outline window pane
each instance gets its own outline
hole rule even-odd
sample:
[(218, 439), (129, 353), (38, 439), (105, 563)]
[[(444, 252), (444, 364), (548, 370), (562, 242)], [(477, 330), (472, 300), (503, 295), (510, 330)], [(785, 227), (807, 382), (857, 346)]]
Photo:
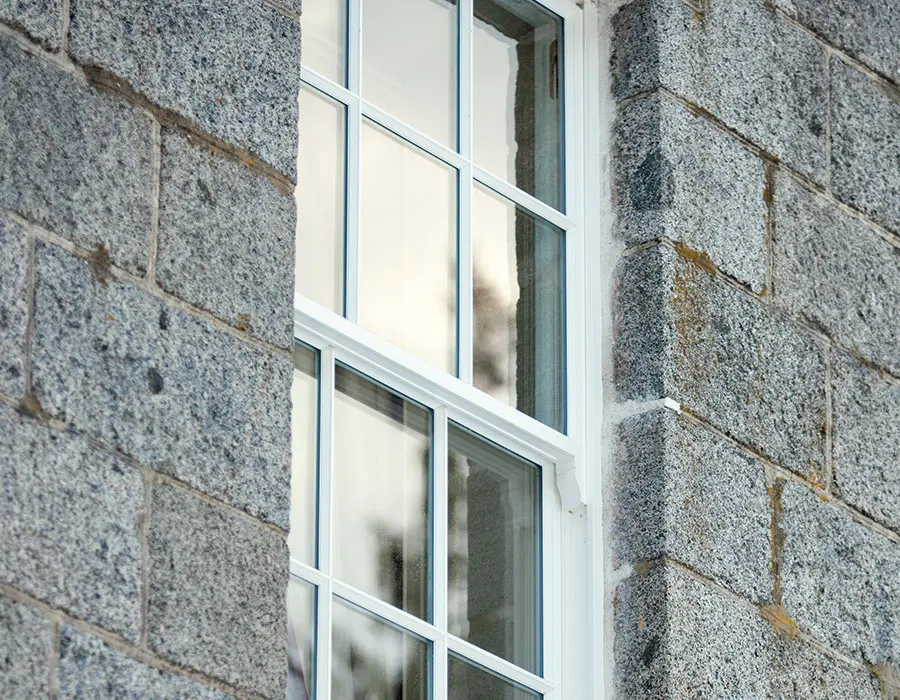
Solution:
[(359, 305), (359, 320), (362, 325), (447, 372), (456, 373), (456, 286), (457, 174), (455, 170), (370, 123), (364, 122), (362, 138), (362, 182)]
[(455, 148), (457, 137), (457, 3), (450, 0), (365, 0), (363, 4), (362, 91), (364, 99), (435, 140), (451, 148)]
[(318, 396), (318, 353), (298, 343), (294, 350), (294, 368), (292, 390), (292, 470), (291, 493), (291, 528), (288, 538), (289, 551), (292, 557), (310, 565), (315, 565), (316, 539)]
[(307, 582), (291, 577), (287, 593), (288, 617), (288, 642), (289, 672), (287, 688), (287, 700), (308, 700), (314, 697), (314, 650), (315, 628), (315, 588)]
[(336, 369), (334, 429), (334, 574), (338, 579), (423, 619), (430, 615), (428, 594), (431, 520), (430, 510), (432, 423), (429, 411), (339, 365)]
[(489, 190), (476, 185), (473, 195), (474, 381), (476, 387), (558, 430), (563, 430), (565, 393), (564, 232)]
[(297, 292), (338, 313), (343, 315), (343, 287), (345, 204), (345, 107), (315, 90), (304, 85), (300, 91), (299, 151), (298, 182), (296, 190), (298, 216), (295, 276)]
[(520, 686), (491, 672), (467, 662), (454, 654), (450, 654), (448, 664), (448, 700), (539, 700), (542, 696), (538, 693)]
[(474, 153), (476, 162), (490, 171), (552, 206), (561, 209), (563, 198), (562, 175), (563, 114), (562, 97), (562, 20), (529, 0), (474, 0)]
[(448, 547), (449, 553), (448, 625), (451, 633), (532, 672), (538, 673), (540, 669), (541, 618), (540, 603), (540, 471), (537, 467), (451, 423), (449, 431)]
[(301, 58), (303, 65), (341, 85), (345, 85), (345, 71), (346, 19), (346, 0), (306, 0), (302, 7), (302, 45)]
[(427, 700), (429, 693), (430, 659), (429, 643), (401, 630), (355, 606), (335, 598), (333, 609), (332, 662), (332, 700)]

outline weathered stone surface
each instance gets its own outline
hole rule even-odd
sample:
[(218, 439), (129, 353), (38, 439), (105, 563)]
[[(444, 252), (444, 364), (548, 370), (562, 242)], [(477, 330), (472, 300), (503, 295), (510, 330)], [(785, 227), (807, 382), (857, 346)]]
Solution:
[(683, 0), (636, 0), (623, 7), (613, 19), (613, 91), (618, 100), (662, 86), (709, 111), (732, 128), (803, 173), (821, 182), (826, 174), (826, 61), (824, 49), (810, 35), (779, 18), (761, 2), (742, 0), (708, 0), (700, 13)]
[(712, 278), (702, 267), (667, 247), (657, 246), (627, 257), (619, 266), (614, 293), (615, 383), (624, 399), (655, 399), (669, 396), (739, 441), (748, 445), (780, 464), (813, 479), (820, 479), (824, 461), (825, 389), (825, 364), (822, 349), (811, 335), (780, 317), (756, 299)]
[(286, 589), (288, 578), (288, 552), (283, 538), (276, 533), (164, 484), (154, 489), (149, 544), (150, 549), (148, 614), (149, 624), (149, 643), (157, 652), (177, 662), (270, 698), (283, 697), (287, 671), (286, 630)]
[(783, 601), (787, 611), (802, 629), (832, 647), (875, 664), (900, 657), (900, 545), (856, 522), (847, 514), (801, 485), (786, 484), (782, 499), (783, 512), (782, 527), (785, 537), (782, 577)]
[(56, 48), (60, 45), (62, 26), (62, 0), (0, 0), (0, 21), (11, 24), (15, 27), (21, 27), (29, 35), (49, 47)]
[(748, 152), (736, 141), (704, 119), (694, 115), (683, 106), (658, 94), (633, 102), (622, 109), (615, 130), (615, 185), (619, 234), (629, 246), (665, 237), (707, 254), (720, 269), (760, 291), (764, 288), (766, 277), (764, 174), (763, 162)]
[(300, 53), (300, 25), (260, 0), (233, 0), (223, 3), (212, 0), (72, 0), (70, 51), (78, 61), (103, 67), (126, 79), (137, 90), (161, 106), (182, 114), (210, 133), (238, 147), (245, 148), (293, 178), (296, 162)]
[(48, 696), (49, 662), (51, 651), (51, 629), (49, 621), (33, 610), (7, 599), (0, 598), (0, 696), (6, 700), (29, 700)]
[(209, 322), (172, 308), (123, 282), (93, 279), (86, 263), (49, 246), (38, 245), (36, 252), (36, 317), (33, 342), (35, 392), (46, 411), (136, 457), (142, 464), (181, 479), (214, 496), (287, 528), (289, 520), (290, 460), (290, 392), (292, 369), (290, 358), (269, 354), (213, 327)]
[(900, 89), (890, 90), (871, 80), (867, 76), (837, 59), (831, 60), (831, 158), (833, 190), (840, 199), (864, 211), (876, 221), (900, 234), (900, 131), (896, 128), (900, 120)]
[(23, 417), (4, 405), (0, 409), (0, 472), (0, 521), (5, 526), (0, 541), (0, 579), (50, 604), (136, 641), (140, 627), (140, 552), (139, 529), (144, 490), (139, 472), (110, 454), (88, 445), (82, 438), (52, 430)]
[(711, 700), (765, 698), (804, 700), (879, 700), (878, 682), (864, 670), (818, 652), (796, 639), (775, 630), (757, 611), (716, 593), (681, 571), (661, 566), (644, 575), (633, 576), (617, 588), (615, 601), (616, 635), (614, 644), (616, 697), (631, 700), (650, 698)]
[(759, 601), (767, 600), (770, 592), (770, 503), (762, 465), (670, 410), (659, 409), (627, 419), (620, 425), (617, 455), (610, 492), (613, 496), (612, 542), (615, 564), (668, 556), (680, 561), (749, 598)]
[(163, 141), (160, 205), (158, 279), (164, 288), (261, 338), (289, 347), (293, 338), (293, 279), (295, 208), (292, 194), (280, 191), (271, 181), (235, 161), (211, 152), (198, 143), (173, 132), (165, 131)]
[(24, 344), (27, 321), (27, 288), (26, 281), (27, 259), (27, 243), (24, 228), (0, 214), (0, 297), (0, 390), (12, 396), (21, 396), (24, 392)]
[(215, 689), (205, 687), (185, 678), (151, 668), (111, 648), (98, 639), (65, 624), (61, 629), (59, 646), (60, 656), (58, 675), (59, 679), (59, 697), (76, 699), (89, 698), (96, 700), (142, 700), (146, 698), (157, 700), (224, 700), (232, 696)]
[(113, 262), (137, 272), (145, 270), (152, 204), (151, 167), (152, 133), (150, 117), (117, 98), (98, 92), (74, 76), (23, 52), (10, 38), (0, 36), (0, 168), (0, 207), (10, 209), (88, 249), (104, 246)]

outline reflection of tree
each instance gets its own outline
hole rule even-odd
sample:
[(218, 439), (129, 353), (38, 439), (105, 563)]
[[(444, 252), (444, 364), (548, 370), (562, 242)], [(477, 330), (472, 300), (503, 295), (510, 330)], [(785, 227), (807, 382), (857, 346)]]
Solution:
[(474, 267), (473, 272), (473, 331), (474, 335), (473, 362), (475, 385), (489, 393), (507, 394), (511, 392), (510, 382), (509, 359), (516, 342), (516, 319), (495, 289), (488, 282), (483, 273)]

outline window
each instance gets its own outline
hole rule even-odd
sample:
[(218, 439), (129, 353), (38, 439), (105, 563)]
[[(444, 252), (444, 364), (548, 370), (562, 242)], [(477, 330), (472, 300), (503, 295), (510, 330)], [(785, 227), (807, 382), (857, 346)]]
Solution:
[(298, 231), (290, 590), (289, 601), (290, 698), (479, 700), (577, 697), (587, 693), (585, 610), (572, 606), (587, 572), (579, 475), (584, 466), (583, 177), (582, 132), (583, 10), (569, 0), (305, 0), (303, 11), (304, 33), (298, 178)]

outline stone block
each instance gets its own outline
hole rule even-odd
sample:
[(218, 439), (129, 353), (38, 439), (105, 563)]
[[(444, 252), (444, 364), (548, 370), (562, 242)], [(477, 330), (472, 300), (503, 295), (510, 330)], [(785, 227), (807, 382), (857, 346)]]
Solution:
[(163, 137), (157, 277), (161, 285), (178, 296), (209, 311), (232, 324), (244, 327), (252, 334), (289, 348), (293, 338), (293, 279), (295, 208), (293, 194), (280, 191), (273, 182), (233, 160), (211, 152), (196, 142), (175, 132), (165, 131)]
[(188, 118), (202, 129), (231, 144), (249, 151), (292, 178), (296, 169), (298, 109), (297, 96), (300, 83), (300, 25), (261, 0), (233, 0), (224, 3), (211, 0), (71, 0), (70, 52), (77, 62), (102, 67), (124, 78), (133, 88), (161, 106)]
[(667, 396), (731, 436), (783, 466), (818, 481), (824, 464), (825, 390), (825, 361), (823, 351), (812, 335), (781, 317), (760, 301), (712, 277), (694, 255), (660, 245), (631, 255), (620, 263), (614, 288), (615, 384), (623, 399), (651, 400)]
[(900, 89), (891, 89), (884, 87), (857, 70), (835, 58), (831, 63), (831, 159), (833, 191), (838, 198), (868, 214), (872, 219), (895, 232), (900, 233), (900, 134), (897, 128), (900, 118)]
[(18, 28), (22, 28), (29, 36), (50, 48), (58, 48), (60, 44), (63, 23), (62, 0), (0, 0), (0, 20)]
[(232, 697), (216, 689), (205, 687), (186, 678), (149, 667), (115, 650), (99, 640), (71, 626), (63, 625), (60, 632), (59, 650), (60, 656), (58, 674), (60, 699), (73, 699), (90, 698), (94, 700), (142, 700), (146, 698), (157, 700), (225, 700)]
[(900, 544), (867, 528), (805, 487), (787, 483), (782, 498), (782, 529), (785, 537), (782, 573), (783, 603), (788, 613), (804, 631), (833, 648), (876, 665), (900, 657)]
[(763, 162), (751, 154), (732, 138), (706, 120), (693, 114), (681, 105), (658, 94), (635, 101), (622, 108), (615, 129), (615, 186), (619, 235), (630, 246), (660, 238), (681, 242), (708, 255), (722, 271), (761, 291), (766, 283), (765, 214), (764, 190), (765, 178)]
[(0, 37), (0, 144), (0, 206), (16, 212), (87, 249), (103, 246), (114, 263), (139, 273), (146, 268), (148, 238), (151, 230), (152, 187), (151, 178), (152, 129), (150, 117), (120, 99), (98, 92), (77, 77), (22, 51), (9, 37)]
[(28, 251), (24, 228), (4, 216), (0, 215), (0, 307), (0, 391), (15, 397), (21, 396), (25, 392), (24, 377), (24, 348), (27, 320), (27, 289), (26, 276)]
[(266, 352), (214, 327), (210, 322), (172, 308), (125, 283), (92, 275), (86, 262), (39, 243), (36, 252), (36, 306), (33, 345), (34, 389), (46, 411), (134, 457), (146, 466), (178, 478), (218, 498), (287, 529), (289, 525), (290, 458), (290, 395), (292, 368), (291, 358)]
[(45, 602), (136, 641), (140, 631), (140, 525), (144, 491), (140, 473), (113, 455), (88, 445), (82, 438), (50, 429), (21, 416), (7, 406), (0, 406), (0, 469), (0, 519), (5, 527), (0, 542), (0, 579)]
[(682, 0), (636, 0), (622, 7), (613, 19), (613, 95), (619, 100), (662, 86), (706, 110), (763, 149), (820, 183), (826, 175), (826, 132), (827, 78), (825, 50), (808, 33), (782, 20), (761, 2), (742, 0), (708, 0), (699, 11)]
[(760, 602), (768, 599), (771, 586), (770, 503), (762, 465), (669, 409), (657, 409), (628, 419), (619, 425), (619, 439), (611, 489), (613, 521), (611, 537), (615, 566), (637, 560), (651, 560), (663, 556), (674, 558), (745, 596)]
[(148, 606), (149, 644), (155, 651), (171, 660), (269, 698), (283, 697), (287, 675), (286, 624), (286, 590), (288, 579), (288, 551), (281, 535), (172, 487), (163, 485), (154, 488), (149, 546), (149, 583)]
[(28, 700), (48, 696), (49, 664), (52, 646), (50, 622), (33, 610), (10, 600), (0, 598), (0, 696), (6, 700)]

